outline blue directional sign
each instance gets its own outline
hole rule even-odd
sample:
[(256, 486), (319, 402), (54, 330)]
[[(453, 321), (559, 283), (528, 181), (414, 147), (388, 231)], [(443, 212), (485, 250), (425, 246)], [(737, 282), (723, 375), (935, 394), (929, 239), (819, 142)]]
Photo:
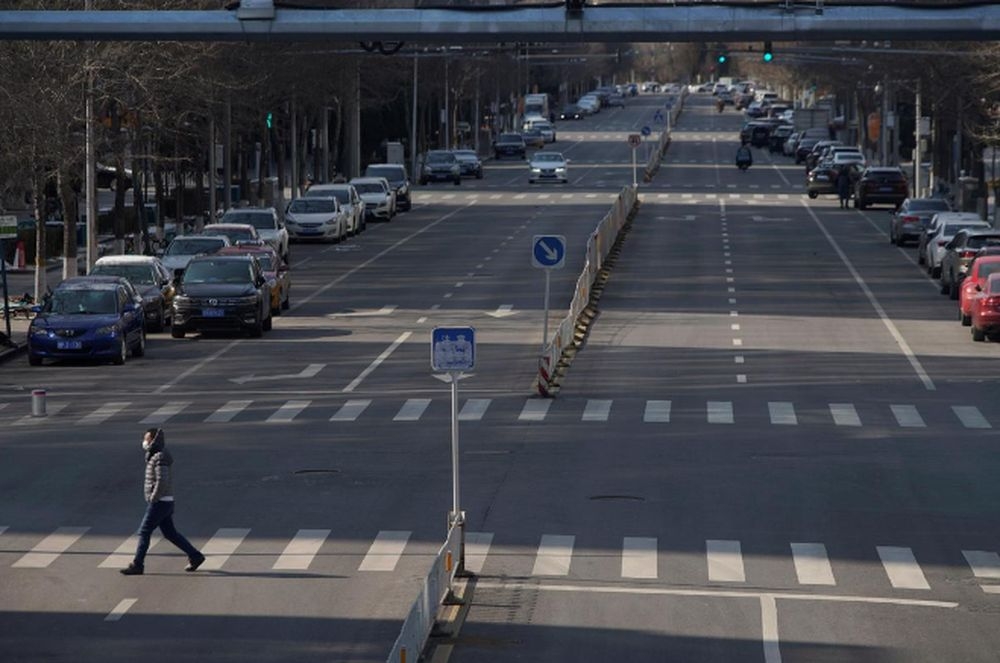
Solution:
[(438, 371), (465, 371), (470, 370), (474, 367), (475, 353), (475, 330), (471, 327), (437, 327), (432, 330), (431, 359), (432, 369)]
[(546, 269), (556, 269), (564, 267), (566, 248), (565, 237), (560, 235), (535, 235), (532, 244), (532, 263), (534, 267)]
[(659, 110), (657, 110), (654, 115), (654, 122), (658, 124), (662, 124), (665, 120), (663, 113)]
[(651, 133), (651, 128), (648, 126), (643, 126), (641, 129), (641, 134), (644, 136), (649, 136)]

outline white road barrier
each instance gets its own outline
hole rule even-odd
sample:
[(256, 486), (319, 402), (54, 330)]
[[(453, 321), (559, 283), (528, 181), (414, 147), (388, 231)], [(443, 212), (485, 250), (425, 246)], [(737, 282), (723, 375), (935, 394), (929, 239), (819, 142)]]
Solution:
[(669, 106), (664, 109), (666, 121), (664, 129), (660, 134), (655, 147), (651, 152), (644, 170), (644, 182), (650, 182), (659, 168), (662, 159), (670, 142), (672, 132), (683, 106), (688, 93), (685, 85), (680, 94), (670, 98)]

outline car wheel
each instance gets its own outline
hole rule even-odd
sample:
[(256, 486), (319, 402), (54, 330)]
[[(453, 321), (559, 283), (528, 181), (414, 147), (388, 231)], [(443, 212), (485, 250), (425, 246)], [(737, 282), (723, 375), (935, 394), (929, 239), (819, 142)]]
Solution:
[(271, 316), (278, 316), (282, 315), (282, 311), (280, 303), (277, 307), (272, 307), (271, 310)]
[(951, 289), (950, 282), (946, 282), (943, 277), (942, 279), (941, 277), (939, 290), (940, 294), (944, 295), (949, 294)]
[(28, 361), (29, 365), (37, 367), (42, 365), (42, 357), (38, 355), (29, 353), (28, 357)]
[(483, 173), (480, 169), (480, 171), (478, 171), (476, 175), (476, 179), (483, 179)]
[(971, 315), (963, 314), (960, 308), (959, 313), (960, 321), (961, 325), (966, 327), (971, 326)]
[(290, 307), (290, 292), (286, 291), (286, 295), (284, 299), (281, 304), (281, 308), (287, 311)]
[(941, 274), (941, 266), (931, 266), (931, 270), (930, 274), (932, 278), (940, 278)]
[(453, 183), (454, 183), (455, 186), (457, 186), (461, 185), (461, 179), (460, 177), (456, 177)]
[(419, 181), (419, 183), (421, 186), (425, 186), (427, 184), (427, 180), (423, 178), (422, 177)]
[(925, 265), (926, 262), (924, 252), (918, 249), (918, 265)]
[(255, 322), (249, 329), (249, 334), (251, 338), (258, 338), (262, 337), (263, 333), (263, 322), (259, 317)]
[(140, 332), (140, 336), (139, 341), (136, 346), (132, 350), (132, 357), (145, 357), (146, 337), (145, 332)]
[(984, 331), (972, 326), (971, 333), (973, 341), (977, 342), (981, 342), (985, 341), (986, 336)]
[(171, 325), (171, 334), (172, 338), (181, 339), (185, 338), (185, 330), (182, 326), (176, 325)]
[(150, 326), (149, 331), (156, 333), (164, 331), (164, 318), (162, 310), (160, 316)]
[(116, 365), (124, 365), (126, 361), (128, 351), (126, 342), (123, 335), (120, 339), (118, 354), (114, 357), (113, 362)]
[(263, 321), (261, 325), (262, 331), (268, 331), (272, 330), (273, 326), (273, 316), (268, 316), (266, 320)]
[(818, 193), (814, 191), (809, 191), (807, 196), (811, 199), (815, 199), (818, 197)]
[(857, 200), (855, 206), (857, 208), (861, 210), (865, 210), (867, 208), (867, 204), (863, 201), (861, 200)]

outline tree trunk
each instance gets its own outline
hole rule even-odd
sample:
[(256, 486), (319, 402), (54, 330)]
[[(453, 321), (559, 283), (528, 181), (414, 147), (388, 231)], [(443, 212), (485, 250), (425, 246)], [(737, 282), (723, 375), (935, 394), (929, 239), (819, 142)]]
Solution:
[(76, 237), (77, 220), (79, 212), (78, 207), (78, 197), (71, 186), (69, 174), (61, 167), (58, 174), (58, 190), (63, 211), (64, 232), (63, 239), (63, 279), (70, 278), (78, 275), (78, 255)]
[(35, 301), (40, 302), (47, 289), (47, 282), (45, 269), (47, 256), (46, 252), (45, 201), (45, 183), (41, 175), (35, 175), (33, 183), (33, 191), (34, 213), (36, 225), (35, 232), (35, 260), (34, 293)]

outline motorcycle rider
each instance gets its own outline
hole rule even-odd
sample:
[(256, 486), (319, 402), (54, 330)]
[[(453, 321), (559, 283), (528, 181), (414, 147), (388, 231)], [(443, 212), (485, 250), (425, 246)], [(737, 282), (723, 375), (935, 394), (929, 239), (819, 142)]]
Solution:
[(751, 166), (753, 161), (751, 149), (748, 144), (744, 142), (737, 150), (735, 160), (738, 168), (745, 170)]

